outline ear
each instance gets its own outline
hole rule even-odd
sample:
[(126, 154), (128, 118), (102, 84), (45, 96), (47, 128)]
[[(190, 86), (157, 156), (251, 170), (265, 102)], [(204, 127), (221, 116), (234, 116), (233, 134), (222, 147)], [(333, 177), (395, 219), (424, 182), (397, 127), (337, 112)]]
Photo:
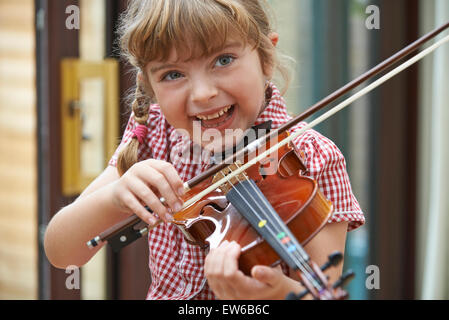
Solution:
[(137, 77), (138, 81), (142, 81), (146, 80), (144, 78), (144, 74), (142, 70), (139, 70), (137, 74)]
[[(267, 35), (270, 40), (273, 46), (272, 50), (272, 54), (275, 54), (275, 48), (277, 45), (279, 38), (279, 34), (275, 32), (271, 32)], [(264, 73), (267, 78), (267, 80), (270, 80), (272, 78), (274, 71), (274, 69), (272, 65), (270, 65), (266, 64), (264, 67)]]
[(279, 34), (275, 32), (270, 32), (268, 36), (272, 43), (274, 47), (276, 47), (279, 40)]

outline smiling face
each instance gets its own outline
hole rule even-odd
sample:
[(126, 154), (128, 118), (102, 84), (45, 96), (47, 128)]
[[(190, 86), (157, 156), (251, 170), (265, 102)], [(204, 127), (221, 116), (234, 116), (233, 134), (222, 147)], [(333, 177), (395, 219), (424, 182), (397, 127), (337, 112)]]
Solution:
[(155, 98), (168, 122), (175, 128), (187, 131), (192, 140), (206, 148), (217, 152), (230, 147), (237, 142), (246, 130), (251, 127), (265, 106), (265, 90), (266, 80), (271, 77), (271, 71), (264, 72), (258, 52), (251, 46), (238, 41), (229, 40), (221, 50), (210, 55), (187, 60), (174, 49), (166, 61), (152, 61), (145, 66), (145, 77), (153, 92)]

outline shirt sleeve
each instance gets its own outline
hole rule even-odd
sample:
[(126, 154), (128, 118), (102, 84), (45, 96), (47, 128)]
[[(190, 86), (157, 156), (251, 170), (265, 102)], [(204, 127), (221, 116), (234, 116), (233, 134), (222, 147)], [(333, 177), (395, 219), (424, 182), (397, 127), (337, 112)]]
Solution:
[[(314, 130), (307, 130), (305, 133), (293, 141), (294, 146), (297, 152), (303, 160), (307, 170), (307, 176), (317, 181), (318, 186), (326, 198), (330, 200), (334, 206), (334, 212), (328, 222), (330, 223), (348, 221), (348, 231), (354, 230), (365, 223), (365, 218), (358, 202), (352, 191), (351, 185), (346, 168), (346, 162), (344, 156), (335, 144), (329, 139), (320, 134)], [(292, 131), (299, 129), (295, 127)]]

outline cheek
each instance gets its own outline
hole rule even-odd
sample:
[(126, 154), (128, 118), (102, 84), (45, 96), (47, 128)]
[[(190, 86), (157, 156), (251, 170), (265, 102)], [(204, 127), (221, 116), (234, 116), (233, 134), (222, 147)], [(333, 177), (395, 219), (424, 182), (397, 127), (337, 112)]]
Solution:
[(169, 90), (161, 89), (160, 88), (155, 90), (156, 94), (155, 96), (156, 100), (160, 107), (162, 112), (169, 122), (182, 121), (183, 118), (186, 118), (186, 113), (184, 107), (184, 102), (181, 94), (173, 94), (173, 91)]
[(159, 105), (164, 116), (170, 125), (176, 128), (186, 130), (190, 132), (192, 131), (191, 119), (187, 117), (187, 114), (185, 108), (184, 92), (175, 88), (163, 85), (157, 83), (151, 82), (151, 85), (153, 89), (155, 101), (153, 101)]
[(235, 85), (237, 90), (240, 94), (241, 100), (245, 102), (245, 111), (252, 114), (254, 113), (258, 114), (262, 107), (265, 100), (265, 94), (264, 90), (265, 84), (265, 79), (262, 73), (256, 68), (252, 69), (249, 69), (245, 74), (240, 76), (240, 81), (237, 81)]
[(172, 103), (164, 106), (160, 105), (162, 113), (170, 124), (175, 127), (178, 128), (188, 129), (187, 127), (187, 123), (188, 119), (184, 110), (177, 105), (176, 105)]
[(265, 97), (264, 91), (264, 87), (260, 84), (258, 82), (252, 81), (245, 86), (245, 90), (242, 94), (240, 100), (241, 102), (240, 107), (243, 109), (241, 110), (248, 119), (246, 119), (251, 121), (256, 119), (260, 112), (261, 112), (264, 105)]
[(173, 96), (169, 98), (161, 101), (160, 100), (159, 105), (163, 114), (170, 125), (176, 128), (183, 129), (191, 131), (191, 125), (190, 120), (187, 116), (183, 103), (175, 98)]

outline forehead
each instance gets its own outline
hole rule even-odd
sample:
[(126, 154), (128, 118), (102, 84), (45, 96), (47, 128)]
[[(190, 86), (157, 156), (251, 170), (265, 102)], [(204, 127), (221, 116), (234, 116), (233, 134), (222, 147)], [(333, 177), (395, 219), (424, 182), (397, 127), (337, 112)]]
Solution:
[(197, 59), (210, 56), (226, 50), (237, 49), (243, 48), (245, 45), (241, 40), (235, 39), (230, 39), (222, 43), (210, 46), (209, 50), (204, 50), (199, 46), (195, 46), (195, 45), (177, 48), (176, 47), (172, 47), (166, 61), (172, 61), (176, 62), (181, 61), (186, 62)]

